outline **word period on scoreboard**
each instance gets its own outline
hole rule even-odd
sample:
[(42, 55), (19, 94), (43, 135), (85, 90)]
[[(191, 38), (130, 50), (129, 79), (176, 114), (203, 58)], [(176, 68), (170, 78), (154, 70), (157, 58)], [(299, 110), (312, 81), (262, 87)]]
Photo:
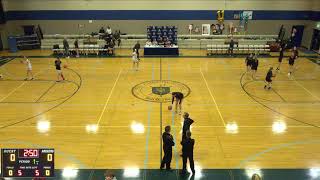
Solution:
[(54, 177), (54, 149), (1, 149), (1, 169), (2, 177)]

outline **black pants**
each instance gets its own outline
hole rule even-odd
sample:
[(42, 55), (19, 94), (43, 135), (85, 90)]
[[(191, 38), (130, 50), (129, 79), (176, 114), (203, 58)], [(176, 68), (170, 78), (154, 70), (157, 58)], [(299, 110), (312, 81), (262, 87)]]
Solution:
[[(186, 133), (187, 131), (183, 131), (182, 134), (182, 140), (186, 138)], [(187, 130), (189, 131), (191, 130)]]
[(233, 48), (231, 47), (229, 47), (228, 52), (229, 55), (233, 55)]
[(166, 165), (166, 169), (170, 169), (170, 166), (172, 158), (172, 149), (164, 149), (164, 154), (161, 164), (161, 168), (164, 168), (164, 165)]
[(189, 159), (190, 167), (191, 170), (194, 174), (195, 170), (194, 167), (194, 163), (193, 154), (183, 154), (182, 158), (183, 156), (183, 171), (186, 171), (187, 159)]

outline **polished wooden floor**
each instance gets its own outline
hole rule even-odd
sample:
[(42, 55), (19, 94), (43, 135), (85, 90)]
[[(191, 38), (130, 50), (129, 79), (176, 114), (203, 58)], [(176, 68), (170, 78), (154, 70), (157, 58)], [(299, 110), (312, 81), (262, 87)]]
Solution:
[[(243, 58), (160, 58), (142, 58), (140, 71), (132, 71), (131, 58), (95, 58), (63, 59), (63, 63), (68, 65), (69, 69), (63, 69), (68, 82), (55, 83), (56, 75), (53, 58), (31, 58), (36, 77), (34, 81), (23, 81), (26, 67), (17, 58), (0, 67), (0, 73), (4, 75), (4, 79), (0, 81), (0, 148), (21, 147), (50, 147), (56, 150), (56, 168), (61, 169), (65, 167), (100, 169), (106, 168), (123, 169), (129, 167), (152, 169), (159, 168), (160, 152), (160, 117), (162, 113), (162, 125), (173, 125), (172, 133), (176, 141), (172, 163), (172, 168), (181, 168), (180, 148), (182, 117), (167, 110), (168, 103), (164, 103), (160, 113), (160, 104), (140, 100), (133, 96), (131, 91), (134, 86), (145, 81), (161, 79), (173, 80), (186, 84), (191, 90), (191, 94), (185, 100), (183, 109), (188, 112), (195, 121), (192, 127), (192, 132), (195, 139), (195, 160), (197, 168), (209, 169), (224, 168), (306, 168), (320, 167), (320, 120), (319, 116), (320, 100), (320, 75), (319, 66), (305, 58), (300, 58), (296, 64), (296, 70), (291, 77), (287, 77), (288, 65), (285, 61), (273, 84), (273, 90), (265, 91), (263, 80), (268, 68), (277, 64), (277, 58), (261, 58), (256, 81), (252, 80), (251, 74), (246, 74)], [(94, 132), (87, 132), (88, 125), (98, 125), (98, 130)], [(140, 133), (135, 133), (131, 127), (138, 127)]]

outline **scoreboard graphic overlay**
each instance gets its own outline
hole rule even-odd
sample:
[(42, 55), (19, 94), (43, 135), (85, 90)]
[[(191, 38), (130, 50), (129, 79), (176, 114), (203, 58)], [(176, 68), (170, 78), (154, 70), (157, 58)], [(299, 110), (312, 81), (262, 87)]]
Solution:
[(54, 149), (1, 149), (1, 171), (2, 177), (54, 177)]

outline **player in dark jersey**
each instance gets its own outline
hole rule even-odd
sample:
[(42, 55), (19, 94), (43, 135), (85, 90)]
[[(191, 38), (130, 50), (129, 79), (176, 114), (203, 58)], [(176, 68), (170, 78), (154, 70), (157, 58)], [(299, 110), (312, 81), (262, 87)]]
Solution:
[(257, 59), (257, 55), (255, 55), (253, 60), (251, 64), (252, 75), (253, 79), (256, 79), (256, 74), (259, 63), (259, 60)]
[(281, 47), (280, 50), (278, 61), (279, 63), (277, 69), (276, 68), (277, 71), (281, 69), (280, 68), (284, 54), (284, 47)]
[(295, 52), (292, 52), (291, 56), (289, 58), (289, 70), (288, 75), (289, 77), (292, 73), (294, 69), (294, 64), (297, 56), (296, 56)]
[(180, 116), (181, 114), (182, 108), (182, 104), (184, 96), (183, 93), (179, 92), (172, 92), (172, 106), (175, 100), (176, 104), (175, 105), (175, 110), (176, 114), (178, 111)]
[(265, 80), (266, 82), (266, 86), (265, 84), (264, 89), (270, 90), (272, 85), (272, 78), (276, 76), (272, 74), (274, 73), (272, 72), (273, 68), (274, 67), (270, 67), (270, 68), (267, 73)]
[(60, 78), (61, 76), (62, 80), (66, 80), (65, 79), (62, 72), (61, 67), (62, 62), (61, 61), (59, 57), (55, 60), (55, 66), (57, 73), (57, 82), (60, 82)]
[(245, 61), (247, 69), (247, 73), (248, 72), (251, 70), (251, 66), (253, 59), (253, 54), (251, 53), (250, 55), (246, 57)]

